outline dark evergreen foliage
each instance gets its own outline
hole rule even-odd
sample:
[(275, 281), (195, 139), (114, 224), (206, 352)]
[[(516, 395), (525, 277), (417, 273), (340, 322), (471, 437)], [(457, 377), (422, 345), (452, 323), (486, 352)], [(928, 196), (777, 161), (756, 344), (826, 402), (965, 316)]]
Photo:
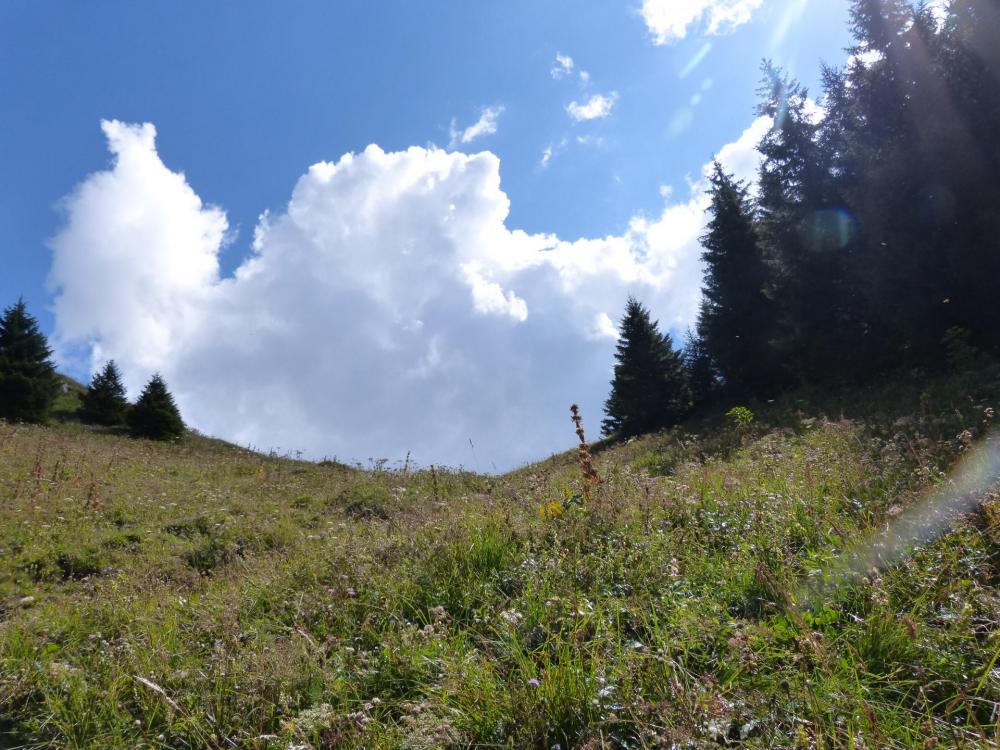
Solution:
[(687, 414), (691, 407), (691, 396), (682, 354), (674, 349), (670, 336), (659, 331), (658, 324), (651, 320), (649, 311), (634, 298), (629, 298), (621, 324), (611, 394), (605, 405), (606, 418), (602, 424), (604, 433), (628, 437), (675, 424)]
[(770, 354), (770, 341), (776, 336), (777, 308), (766, 292), (769, 281), (769, 273), (758, 240), (754, 211), (746, 184), (735, 181), (717, 162), (710, 177), (711, 215), (707, 232), (701, 239), (704, 250), (705, 273), (702, 302), (698, 322), (696, 343), (690, 340), (686, 347), (693, 377), (702, 380), (696, 400), (705, 397), (705, 374), (692, 372), (697, 369), (705, 370), (709, 361), (721, 380), (726, 394), (739, 401), (749, 395), (768, 393), (781, 379), (774, 358)]
[(156, 374), (148, 382), (136, 403), (129, 412), (127, 418), (128, 427), (132, 436), (160, 440), (169, 440), (182, 437), (185, 429), (178, 409), (161, 376)]
[(116, 426), (124, 424), (126, 413), (128, 406), (125, 389), (115, 362), (111, 359), (100, 373), (94, 376), (90, 386), (82, 398), (82, 404), (79, 415), (84, 423), (106, 426)]
[(852, 368), (860, 327), (854, 318), (853, 291), (849, 261), (854, 227), (842, 203), (821, 142), (821, 130), (808, 106), (808, 92), (765, 62), (760, 113), (774, 118), (774, 125), (758, 146), (763, 159), (760, 171), (758, 230), (764, 253), (772, 265), (769, 293), (777, 303), (777, 322), (773, 352), (783, 364), (785, 371), (800, 382), (842, 376)]
[(976, 344), (995, 352), (1000, 344), (1000, 333), (992, 322), (1000, 310), (993, 288), (1000, 266), (1000, 213), (1000, 170), (1000, 58), (999, 10), (995, 0), (962, 0), (952, 4), (943, 26), (922, 4), (912, 7), (901, 0), (855, 0), (851, 26), (857, 42), (853, 52), (865, 60), (854, 62), (843, 75), (844, 87), (826, 121), (839, 130), (841, 162), (852, 166), (850, 179), (842, 179), (846, 203), (860, 228), (858, 269), (866, 275), (865, 306), (879, 355), (869, 371), (899, 364), (934, 366), (941, 363), (941, 341), (946, 331), (957, 326), (969, 330)]
[(682, 356), (692, 400), (692, 408), (697, 409), (710, 403), (717, 398), (720, 390), (719, 375), (710, 355), (707, 347), (701, 338), (695, 333), (689, 330), (686, 335)]
[(711, 177), (710, 223), (703, 240), (706, 275), (697, 335), (689, 340), (685, 357), (695, 399), (738, 401), (764, 396), (787, 384), (869, 380), (898, 367), (938, 369), (954, 367), (953, 342), (961, 340), (969, 351), (1000, 355), (1000, 296), (994, 291), (1000, 275), (1000, 4), (995, 0), (952, 0), (942, 21), (926, 4), (898, 0), (853, 0), (850, 24), (855, 41), (847, 68), (824, 67), (822, 109), (811, 104), (807, 91), (766, 62), (759, 112), (774, 119), (772, 128), (757, 146), (762, 158), (756, 195), (716, 167)]
[(47, 418), (58, 390), (58, 381), (45, 336), (40, 332), (36, 319), (28, 313), (24, 301), (20, 299), (16, 304), (6, 309), (0, 321), (0, 417), (11, 421), (44, 422)]

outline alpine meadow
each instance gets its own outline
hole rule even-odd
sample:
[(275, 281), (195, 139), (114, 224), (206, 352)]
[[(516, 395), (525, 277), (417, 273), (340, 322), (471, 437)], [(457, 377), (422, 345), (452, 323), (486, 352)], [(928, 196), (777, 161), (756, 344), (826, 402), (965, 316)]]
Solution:
[(1000, 1), (996, 0), (676, 0), (355, 4), (180, 1), (170, 6), (13, 0), (0, 8), (0, 71), (11, 125), (1, 132), (0, 369), (0, 750), (664, 749), (913, 750), (1000, 748)]

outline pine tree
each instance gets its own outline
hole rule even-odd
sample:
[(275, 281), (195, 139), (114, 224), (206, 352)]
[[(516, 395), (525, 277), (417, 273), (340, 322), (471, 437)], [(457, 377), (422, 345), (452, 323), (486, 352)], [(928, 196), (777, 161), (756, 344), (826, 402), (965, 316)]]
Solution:
[(58, 389), (58, 381), (45, 336), (40, 332), (36, 319), (27, 312), (23, 299), (5, 310), (0, 322), (0, 417), (11, 421), (44, 422), (48, 416)]
[(161, 440), (169, 440), (183, 437), (185, 428), (178, 409), (161, 376), (157, 373), (148, 382), (136, 403), (128, 413), (127, 421), (131, 436)]
[(82, 406), (79, 416), (84, 423), (106, 426), (116, 426), (124, 423), (127, 407), (126, 394), (120, 373), (114, 361), (110, 360), (102, 371), (93, 378), (90, 386), (82, 398)]
[(649, 311), (635, 299), (630, 297), (621, 323), (611, 394), (605, 405), (606, 419), (602, 422), (603, 433), (632, 436), (675, 424), (687, 414), (691, 406), (691, 397), (682, 355), (674, 349), (669, 334), (661, 334), (657, 323), (651, 320)]
[(764, 291), (769, 282), (769, 272), (758, 242), (753, 206), (746, 185), (726, 173), (717, 161), (710, 179), (710, 219), (706, 233), (701, 239), (706, 270), (703, 285), (703, 298), (698, 321), (698, 340), (717, 369), (727, 393), (737, 400), (764, 395), (773, 390), (779, 381), (770, 340), (775, 336), (776, 307)]

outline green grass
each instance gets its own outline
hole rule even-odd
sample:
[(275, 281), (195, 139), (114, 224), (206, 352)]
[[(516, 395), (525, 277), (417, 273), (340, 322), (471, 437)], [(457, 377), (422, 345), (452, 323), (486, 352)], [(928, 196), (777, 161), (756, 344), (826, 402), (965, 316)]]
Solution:
[(603, 486), (586, 504), (572, 452), (501, 477), (309, 463), (256, 454), (194, 435), (175, 445), (136, 441), (67, 423), (56, 427), (0, 426), (0, 747), (61, 748), (639, 748), (869, 748), (996, 747), (1000, 680), (1000, 504), (988, 494), (980, 511), (958, 520), (952, 530), (889, 565), (819, 587), (843, 550), (880, 529), (942, 479), (960, 456), (988, 434), (1000, 396), (998, 372), (985, 369), (945, 380), (905, 382), (835, 397), (809, 393), (753, 408), (755, 421), (739, 428), (720, 414), (672, 431), (594, 450)]
[(86, 386), (65, 375), (59, 374), (58, 379), (58, 392), (52, 410), (52, 418), (58, 421), (66, 421), (76, 419), (76, 416), (82, 405), (81, 398), (87, 390)]

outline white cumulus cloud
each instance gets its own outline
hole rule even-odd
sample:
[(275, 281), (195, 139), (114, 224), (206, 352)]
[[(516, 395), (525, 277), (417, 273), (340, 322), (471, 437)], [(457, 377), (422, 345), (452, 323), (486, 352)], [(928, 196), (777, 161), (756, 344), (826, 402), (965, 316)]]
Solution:
[(556, 79), (562, 78), (572, 73), (575, 64), (573, 58), (567, 55), (557, 53), (554, 65), (550, 72), (552, 77)]
[(452, 120), (450, 128), (450, 139), (449, 148), (454, 149), (461, 145), (467, 145), (482, 137), (495, 134), (498, 128), (498, 121), (505, 108), (501, 106), (495, 107), (486, 107), (482, 109), (479, 119), (473, 124), (461, 130), (456, 128), (456, 120)]
[[(665, 328), (679, 330), (693, 321), (700, 296), (701, 266), (698, 240), (704, 226), (704, 175), (695, 180), (687, 199), (668, 198), (659, 216), (634, 218), (624, 234), (569, 242), (550, 234), (529, 234), (506, 225), (510, 202), (501, 188), (499, 159), (487, 152), (471, 155), (429, 147), (387, 153), (376, 146), (312, 166), (299, 178), (284, 209), (261, 217), (248, 255), (231, 276), (219, 276), (218, 257), (227, 240), (227, 220), (222, 210), (204, 204), (183, 176), (167, 167), (157, 154), (153, 126), (103, 123), (114, 160), (110, 167), (87, 177), (64, 202), (65, 224), (51, 242), (56, 341), (61, 358), (88, 357), (93, 370), (110, 357), (119, 361), (132, 397), (154, 370), (163, 373), (190, 425), (204, 432), (262, 448), (301, 449), (311, 456), (402, 458), (409, 450), (418, 462), (462, 464), (479, 469), (506, 468), (573, 444), (567, 405), (578, 401), (596, 437), (614, 346), (614, 325), (630, 292), (648, 303)], [(738, 141), (720, 150), (719, 157), (744, 178), (756, 167), (753, 147), (766, 125), (758, 121)]]
[(596, 94), (592, 96), (584, 103), (572, 102), (566, 107), (566, 111), (574, 121), (578, 122), (604, 118), (610, 115), (618, 99), (618, 93), (613, 91), (608, 94)]
[[(218, 280), (218, 253), (225, 240), (228, 227), (226, 216), (220, 209), (205, 206), (181, 174), (166, 170), (155, 151), (155, 127), (150, 124), (134, 126), (107, 120), (101, 125), (117, 164), (113, 171), (94, 174), (65, 199), (67, 224), (52, 245), (55, 251), (51, 274), (53, 279), (71, 279), (54, 303), (62, 334), (71, 339), (98, 338), (109, 350), (142, 352), (137, 364), (149, 368), (174, 355), (189, 326), (199, 322), (190, 314)], [(75, 244), (71, 249), (64, 244), (70, 237)]]
[(692, 27), (703, 27), (706, 34), (713, 35), (727, 32), (748, 22), (755, 11), (762, 6), (764, 0), (643, 0), (641, 14), (656, 44), (662, 45), (684, 38)]
[[(572, 74), (576, 68), (574, 58), (557, 52), (554, 65), (550, 71), (552, 78), (557, 79), (561, 79)], [(581, 69), (578, 73), (580, 83), (585, 86), (589, 83), (591, 77), (589, 72)]]

